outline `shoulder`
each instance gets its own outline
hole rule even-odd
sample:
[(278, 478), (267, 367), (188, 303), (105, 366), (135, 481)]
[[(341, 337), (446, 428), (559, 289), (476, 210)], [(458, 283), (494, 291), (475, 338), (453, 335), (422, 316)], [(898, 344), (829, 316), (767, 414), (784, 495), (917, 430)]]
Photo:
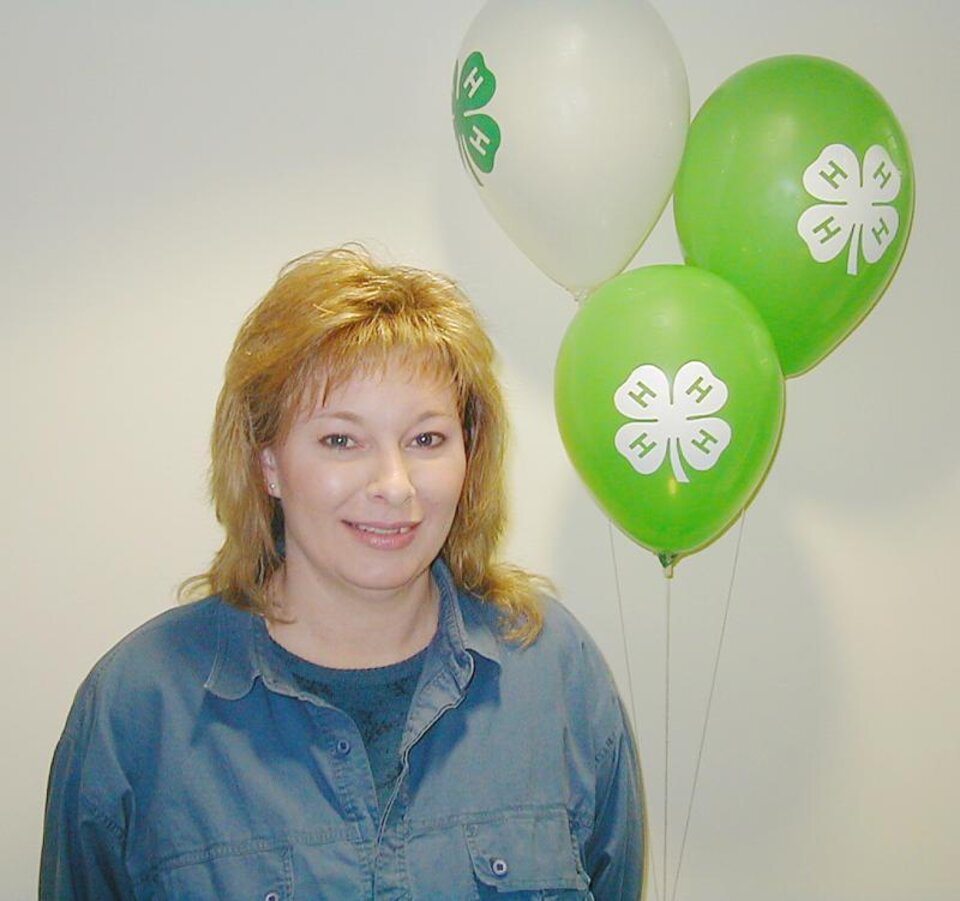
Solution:
[(575, 616), (559, 601), (549, 596), (542, 596), (543, 627), (536, 639), (526, 646), (499, 638), (496, 609), (471, 596), (461, 601), (467, 632), (472, 631), (471, 623), (482, 622), (484, 628), (496, 637), (496, 651), (501, 672), (501, 680), (507, 689), (529, 693), (547, 703), (559, 704), (566, 709), (578, 711), (586, 719), (591, 720), (599, 731), (612, 733), (622, 728), (623, 720), (619, 694), (608, 665), (595, 641)]
[(541, 595), (539, 599), (540, 608), (543, 615), (543, 626), (535, 640), (528, 645), (512, 642), (502, 638), (499, 619), (500, 615), (496, 607), (473, 596), (461, 594), (461, 609), (468, 632), (478, 625), (494, 635), (501, 655), (509, 659), (532, 659), (542, 663), (551, 660), (570, 666), (585, 665), (608, 672), (602, 653), (593, 638), (575, 616), (558, 600), (548, 595)]
[(223, 615), (244, 616), (215, 597), (166, 611), (127, 635), (102, 657), (79, 687), (56, 750), (50, 776), (51, 793), (57, 804), (79, 803), (118, 836), (122, 833), (131, 799), (159, 773), (158, 749), (165, 746), (181, 759), (205, 702), (205, 684), (218, 653), (220, 625)]
[(543, 596), (541, 602), (544, 618), (543, 629), (534, 646), (542, 640), (544, 646), (554, 646), (560, 651), (587, 657), (602, 659), (601, 653), (593, 638), (571, 611), (558, 600), (549, 596)]
[(123, 716), (132, 706), (144, 711), (153, 706), (162, 706), (164, 693), (201, 693), (216, 656), (220, 620), (230, 608), (220, 598), (212, 597), (163, 612), (142, 625), (122, 639), (96, 663), (78, 690), (65, 731), (68, 736), (79, 737), (78, 733), (89, 727), (91, 720)]
[(521, 653), (527, 651), (545, 660), (555, 658), (562, 672), (582, 690), (613, 698), (617, 698), (617, 690), (607, 662), (595, 640), (575, 616), (559, 601), (546, 595), (541, 602), (544, 615), (543, 629), (535, 641)]

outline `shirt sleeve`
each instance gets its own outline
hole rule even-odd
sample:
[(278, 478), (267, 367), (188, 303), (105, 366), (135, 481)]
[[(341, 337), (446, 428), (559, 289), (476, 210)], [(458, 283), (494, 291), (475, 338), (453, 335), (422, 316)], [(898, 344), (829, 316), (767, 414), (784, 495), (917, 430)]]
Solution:
[(96, 901), (106, 899), (125, 899), (134, 897), (123, 863), (124, 831), (82, 794), (83, 754), (76, 739), (64, 734), (57, 747), (51, 769), (47, 792), (39, 884), (39, 901)]
[(644, 804), (638, 757), (631, 730), (620, 704), (621, 728), (609, 737), (598, 758), (597, 768), (597, 802), (594, 828), (586, 849), (585, 864), (591, 879), (591, 891), (596, 901), (630, 901), (641, 897), (644, 863)]

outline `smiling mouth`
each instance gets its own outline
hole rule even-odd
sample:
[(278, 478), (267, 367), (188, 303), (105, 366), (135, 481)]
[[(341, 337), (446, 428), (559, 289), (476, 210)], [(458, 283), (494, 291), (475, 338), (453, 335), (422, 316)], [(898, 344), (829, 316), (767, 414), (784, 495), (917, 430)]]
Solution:
[(346, 523), (352, 528), (358, 531), (372, 535), (391, 536), (408, 534), (415, 528), (416, 524), (406, 524), (394, 526), (378, 526), (367, 524), (352, 522)]

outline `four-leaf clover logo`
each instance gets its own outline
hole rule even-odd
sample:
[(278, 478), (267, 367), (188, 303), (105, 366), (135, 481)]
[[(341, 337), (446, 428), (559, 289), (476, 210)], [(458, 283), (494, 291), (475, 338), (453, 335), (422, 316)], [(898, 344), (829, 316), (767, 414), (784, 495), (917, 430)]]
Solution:
[(897, 198), (901, 185), (901, 174), (884, 148), (879, 145), (872, 145), (864, 155), (862, 171), (856, 153), (844, 144), (832, 144), (824, 148), (816, 160), (804, 171), (803, 184), (808, 193), (824, 203), (814, 205), (804, 211), (797, 223), (797, 231), (807, 244), (814, 260), (823, 263), (833, 260), (849, 245), (846, 273), (857, 276), (860, 251), (869, 264), (877, 262), (896, 237), (899, 224), (898, 211), (889, 204)]
[(658, 470), (668, 454), (675, 479), (682, 483), (690, 482), (682, 462), (700, 472), (713, 467), (730, 442), (733, 432), (726, 421), (713, 415), (722, 409), (728, 398), (727, 386), (704, 362), (692, 361), (682, 366), (677, 373), (672, 386), (666, 374), (657, 366), (645, 364), (634, 369), (613, 396), (617, 411), (635, 421), (622, 426), (616, 433), (615, 446), (639, 474), (648, 475)]
[(461, 68), (454, 70), (453, 110), (454, 125), (461, 157), (465, 167), (478, 183), (482, 184), (476, 170), (488, 174), (493, 170), (501, 139), (500, 128), (495, 118), (478, 111), (491, 101), (496, 89), (496, 79), (493, 72), (487, 68), (482, 52), (474, 51), (468, 55)]

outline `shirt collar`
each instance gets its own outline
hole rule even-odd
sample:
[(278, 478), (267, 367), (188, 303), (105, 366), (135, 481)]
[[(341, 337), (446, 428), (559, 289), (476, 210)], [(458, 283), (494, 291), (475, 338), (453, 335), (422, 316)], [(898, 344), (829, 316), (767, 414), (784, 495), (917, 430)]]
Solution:
[[(473, 668), (465, 658), (467, 652), (484, 657), (499, 666), (501, 660), (499, 642), (495, 629), (495, 612), (491, 606), (472, 595), (459, 591), (446, 564), (438, 558), (430, 569), (440, 592), (440, 606), (437, 635), (434, 640), (441, 658), (452, 663), (455, 677), (461, 688), (465, 688)], [(276, 675), (264, 651), (266, 630), (261, 617), (222, 602), (219, 609), (217, 625), (217, 651), (205, 688), (223, 700), (238, 700), (248, 694), (257, 678), (265, 678), (273, 684)]]
[(448, 639), (454, 652), (472, 651), (499, 665), (501, 661), (499, 641), (494, 627), (490, 621), (496, 612), (491, 605), (470, 594), (458, 590), (451, 573), (445, 562), (437, 558), (432, 567), (432, 574), (439, 589), (441, 598), (437, 637), (441, 640)]
[(217, 649), (212, 668), (204, 687), (213, 694), (225, 700), (238, 700), (248, 693), (260, 672), (254, 652), (254, 630), (260, 623), (257, 615), (241, 610), (226, 602), (220, 601), (217, 619)]

